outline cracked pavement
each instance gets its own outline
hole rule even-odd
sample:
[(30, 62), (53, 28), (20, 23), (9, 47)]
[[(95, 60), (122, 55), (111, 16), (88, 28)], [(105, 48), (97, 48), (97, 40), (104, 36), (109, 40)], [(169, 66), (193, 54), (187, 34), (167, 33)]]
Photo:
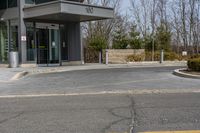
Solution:
[(142, 94), (138, 95), (126, 94), (112, 94), (76, 96), (50, 97), (26, 98), (5, 98), (0, 100), (0, 132), (5, 133), (19, 133), (23, 132), (34, 133), (56, 133), (54, 132), (63, 133), (131, 133), (147, 131), (180, 130), (195, 130), (199, 129), (200, 121), (200, 94), (190, 93), (192, 94)]
[[(171, 72), (178, 67), (161, 67), (159, 68), (126, 68), (103, 70), (94, 70), (76, 71), (60, 73), (42, 74), (30, 76), (16, 82), (6, 83), (0, 83), (0, 133), (132, 133), (148, 131), (185, 130), (196, 130), (200, 129), (200, 82), (196, 79), (187, 79), (174, 76)], [(21, 95), (18, 97), (9, 97), (13, 95), (14, 96)]]

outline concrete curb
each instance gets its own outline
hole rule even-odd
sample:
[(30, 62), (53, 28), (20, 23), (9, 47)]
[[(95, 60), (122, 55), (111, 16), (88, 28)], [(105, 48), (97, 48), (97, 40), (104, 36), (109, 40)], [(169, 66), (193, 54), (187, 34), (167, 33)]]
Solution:
[(71, 67), (66, 66), (64, 67), (55, 67), (51, 68), (41, 69), (36, 68), (30, 71), (28, 69), (29, 74), (39, 74), (56, 73), (65, 72), (74, 71), (91, 70), (99, 70), (104, 69), (102, 70), (108, 69), (125, 68), (139, 68), (137, 67), (143, 68), (160, 67), (170, 67), (175, 66), (184, 67), (188, 64), (187, 63), (186, 61), (177, 61), (179, 62), (171, 61), (167, 61), (161, 64), (159, 62), (155, 61), (156, 62), (138, 62), (123, 64), (107, 64), (109, 65), (101, 64), (96, 64), (92, 65), (88, 64), (81, 66), (79, 67), (81, 68), (77, 68), (77, 66), (73, 67), (69, 66)]
[(24, 72), (20, 72), (14, 75), (11, 79), (11, 81), (16, 80), (22, 79), (21, 78), (26, 76), (27, 74), (28, 76), (28, 72), (26, 71), (22, 71)]
[(173, 74), (180, 77), (189, 78), (196, 79), (200, 79), (200, 75), (195, 75), (182, 72), (180, 71), (183, 70), (187, 70), (187, 68), (183, 68), (175, 70), (174, 70)]
[(66, 68), (68, 69), (62, 68), (56, 68), (50, 69), (46, 68), (48, 69), (38, 70), (37, 69), (35, 70), (29, 71), (30, 76), (31, 75), (40, 74), (44, 74), (59, 73), (65, 72), (78, 71), (93, 70), (103, 70), (112, 69), (125, 68), (123, 69), (128, 68), (139, 68), (137, 67), (143, 68), (147, 68), (162, 67), (180, 66), (183, 66), (181, 65), (162, 65), (164, 66), (158, 65), (153, 65), (155, 66), (149, 65), (151, 66), (147, 65), (148, 66), (142, 65), (144, 66), (138, 65), (128, 65), (124, 64), (126, 65), (111, 66), (113, 65), (109, 66), (111, 65), (106, 65), (102, 67), (103, 66), (97, 67), (87, 67), (89, 68), (85, 67), (80, 68), (76, 69), (78, 68)]

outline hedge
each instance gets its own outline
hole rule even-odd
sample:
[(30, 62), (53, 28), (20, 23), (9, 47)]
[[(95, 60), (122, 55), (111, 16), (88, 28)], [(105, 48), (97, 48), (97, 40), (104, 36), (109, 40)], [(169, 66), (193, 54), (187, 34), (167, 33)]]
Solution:
[[(173, 52), (165, 52), (164, 50), (164, 60), (167, 61), (184, 60), (182, 59), (184, 58), (182, 58), (177, 54)], [(160, 59), (160, 51), (155, 51), (154, 55), (154, 59), (155, 61), (159, 61)], [(152, 52), (146, 52), (146, 57), (145, 55), (146, 59), (144, 60), (148, 61), (151, 61), (152, 59)]]
[(200, 58), (195, 58), (193, 59), (189, 59), (187, 65), (188, 63), (188, 66), (189, 70), (196, 71), (200, 72)]
[(127, 56), (127, 57), (126, 61), (129, 62), (139, 62), (144, 61), (145, 57), (146, 56), (142, 54), (136, 55), (132, 54), (134, 55), (131, 55)]

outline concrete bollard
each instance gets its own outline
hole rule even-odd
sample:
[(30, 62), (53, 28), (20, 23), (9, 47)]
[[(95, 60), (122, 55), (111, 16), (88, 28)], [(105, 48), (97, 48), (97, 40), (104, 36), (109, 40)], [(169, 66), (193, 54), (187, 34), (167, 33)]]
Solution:
[(160, 63), (162, 64), (164, 61), (164, 50), (161, 50), (160, 55)]
[(106, 65), (110, 64), (109, 63), (109, 56), (107, 48), (106, 50)]
[(102, 62), (101, 55), (101, 50), (99, 53), (99, 64), (103, 63)]

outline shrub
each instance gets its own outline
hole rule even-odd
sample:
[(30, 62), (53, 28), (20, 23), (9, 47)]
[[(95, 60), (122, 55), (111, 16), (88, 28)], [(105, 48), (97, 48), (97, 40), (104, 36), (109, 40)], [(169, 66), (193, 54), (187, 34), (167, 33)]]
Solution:
[[(147, 61), (151, 61), (152, 59), (152, 52), (145, 52), (145, 60)], [(154, 55), (154, 59), (155, 61), (159, 61), (160, 59), (160, 53), (159, 52), (155, 52)]]
[(164, 59), (168, 61), (180, 60), (179, 55), (173, 52), (165, 52), (164, 55)]
[(106, 48), (107, 46), (107, 41), (106, 40), (103, 36), (97, 35), (93, 37), (92, 37), (89, 42), (89, 47), (95, 49), (93, 50), (101, 51), (101, 50)]
[(200, 71), (200, 58), (195, 58), (193, 59), (189, 59), (187, 65), (188, 63), (188, 66), (189, 70), (196, 71)]
[(126, 61), (129, 62), (137, 62), (144, 61), (145, 57), (145, 55), (139, 54), (141, 55), (136, 55), (135, 54), (131, 55), (127, 56), (127, 57)]
[(198, 58), (200, 58), (200, 55), (199, 54), (195, 54), (195, 55), (190, 56), (191, 59)]
[[(183, 57), (179, 55), (174, 52), (165, 52), (164, 50), (164, 60), (167, 61), (171, 61), (180, 60), (178, 61), (183, 60), (185, 60), (185, 58), (183, 58)], [(154, 59), (155, 61), (159, 61), (160, 59), (160, 51), (155, 51), (154, 55)], [(152, 52), (146, 52), (146, 57), (145, 55), (146, 59), (144, 60), (148, 61), (151, 61), (152, 59)]]

